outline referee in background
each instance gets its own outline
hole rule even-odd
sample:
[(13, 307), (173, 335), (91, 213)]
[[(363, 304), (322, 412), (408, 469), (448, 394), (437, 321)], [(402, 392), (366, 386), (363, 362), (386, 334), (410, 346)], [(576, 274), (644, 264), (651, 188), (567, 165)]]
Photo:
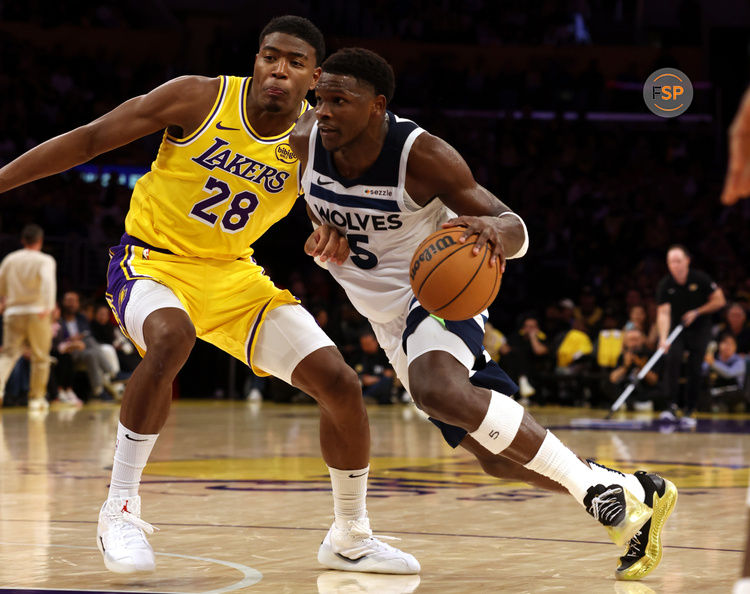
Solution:
[[(672, 245), (667, 252), (667, 265), (669, 272), (660, 282), (657, 288), (657, 325), (661, 347), (666, 351), (664, 371), (664, 391), (667, 401), (667, 407), (661, 414), (659, 418), (675, 422), (678, 405), (680, 371), (685, 350), (688, 354), (686, 373), (687, 384), (680, 423), (689, 429), (697, 424), (692, 416), (696, 408), (701, 384), (702, 364), (711, 336), (711, 325), (710, 314), (722, 308), (727, 303), (723, 292), (707, 273), (690, 268), (690, 254), (683, 245)], [(681, 323), (684, 329), (671, 345), (666, 342), (671, 330)]]

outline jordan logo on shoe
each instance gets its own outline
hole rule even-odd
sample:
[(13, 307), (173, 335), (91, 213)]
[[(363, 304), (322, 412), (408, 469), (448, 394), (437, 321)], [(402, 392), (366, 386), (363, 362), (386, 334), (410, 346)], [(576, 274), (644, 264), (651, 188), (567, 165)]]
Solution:
[(227, 127), (223, 125), (222, 124), (220, 120), (216, 125), (216, 128), (220, 130), (228, 130), (235, 131), (239, 130), (239, 128)]
[(133, 438), (128, 434), (125, 435), (125, 436), (128, 440), (136, 442), (144, 442), (148, 440), (146, 439), (141, 439)]

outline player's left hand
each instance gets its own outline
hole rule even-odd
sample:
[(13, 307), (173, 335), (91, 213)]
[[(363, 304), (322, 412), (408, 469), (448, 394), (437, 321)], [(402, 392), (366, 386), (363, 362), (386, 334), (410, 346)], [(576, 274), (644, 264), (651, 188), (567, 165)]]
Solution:
[(504, 273), (506, 265), (505, 258), (505, 251), (503, 245), (500, 224), (501, 219), (494, 216), (460, 216), (451, 219), (443, 223), (442, 227), (446, 228), (458, 226), (465, 227), (465, 231), (459, 239), (462, 243), (475, 233), (478, 237), (473, 249), (474, 255), (478, 255), (487, 243), (490, 243), (492, 247), (492, 255), (489, 264), (494, 265), (499, 260), (501, 273)]
[(329, 261), (335, 264), (341, 264), (346, 261), (349, 254), (349, 245), (346, 236), (341, 234), (336, 228), (328, 225), (322, 225), (313, 231), (306, 241), (304, 249), (307, 254), (313, 257), (319, 257), (321, 262)]

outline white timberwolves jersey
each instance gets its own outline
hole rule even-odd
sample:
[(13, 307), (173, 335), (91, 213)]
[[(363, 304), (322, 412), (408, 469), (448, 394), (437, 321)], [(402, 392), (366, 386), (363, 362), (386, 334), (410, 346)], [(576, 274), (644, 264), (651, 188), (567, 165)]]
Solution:
[(357, 179), (344, 179), (336, 171), (331, 154), (324, 149), (318, 135), (317, 122), (311, 130), (307, 165), (301, 179), (306, 201), (318, 220), (335, 227), (347, 237), (351, 254), (343, 265), (330, 264), (327, 269), (346, 292), (351, 302), (361, 314), (376, 323), (387, 323), (404, 313), (412, 296), (409, 278), (409, 266), (414, 250), (425, 237), (439, 228), (440, 224), (448, 218), (448, 211), (436, 197), (424, 207), (417, 206), (404, 189), (408, 156), (414, 140), (424, 131), (413, 122), (387, 112), (389, 127), (380, 155), (370, 169)]

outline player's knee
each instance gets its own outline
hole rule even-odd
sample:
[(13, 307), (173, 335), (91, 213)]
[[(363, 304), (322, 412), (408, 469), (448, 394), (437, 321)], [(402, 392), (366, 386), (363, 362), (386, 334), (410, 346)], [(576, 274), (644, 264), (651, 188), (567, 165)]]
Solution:
[(159, 324), (152, 327), (146, 339), (147, 352), (152, 356), (156, 356), (163, 360), (184, 362), (187, 358), (195, 343), (196, 339), (196, 332), (193, 324)]
[(343, 362), (343, 359), (340, 364), (330, 370), (323, 380), (319, 382), (314, 396), (319, 403), (329, 406), (346, 406), (348, 403), (361, 401), (361, 389), (358, 376), (354, 370)]
[(416, 381), (410, 379), (410, 387), (412, 396), (417, 406), (433, 418), (450, 423), (455, 423), (458, 411), (454, 410), (455, 406), (461, 399), (461, 395), (465, 387), (453, 377), (448, 377), (437, 373), (427, 376), (423, 376)]

